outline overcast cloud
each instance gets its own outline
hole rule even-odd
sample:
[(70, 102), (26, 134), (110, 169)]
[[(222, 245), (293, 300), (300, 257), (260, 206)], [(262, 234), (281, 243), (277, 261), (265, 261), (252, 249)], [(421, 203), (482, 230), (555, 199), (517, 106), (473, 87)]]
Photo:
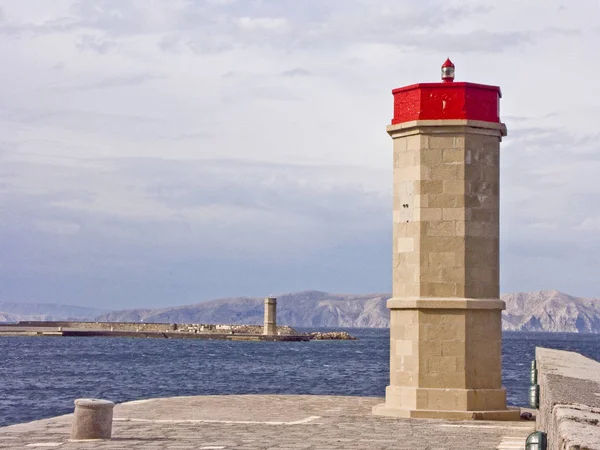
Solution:
[(600, 268), (600, 92), (598, 59), (600, 6), (596, 0), (565, 2), (550, 0), (515, 1), (281, 0), (0, 0), (0, 301), (57, 302), (107, 308), (172, 305), (231, 295), (254, 295), (312, 289), (340, 292), (390, 292), (391, 284), (391, 141), (384, 130), (392, 115), (391, 88), (438, 78), (440, 64), (449, 55), (457, 66), (457, 79), (499, 85), (502, 89), (501, 117), (510, 130), (502, 145), (501, 260), (502, 292), (557, 289), (576, 295), (600, 296), (596, 281)]

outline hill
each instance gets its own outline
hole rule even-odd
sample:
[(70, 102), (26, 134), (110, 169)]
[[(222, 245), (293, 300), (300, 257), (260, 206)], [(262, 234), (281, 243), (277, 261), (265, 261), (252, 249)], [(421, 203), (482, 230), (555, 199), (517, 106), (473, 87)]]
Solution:
[(503, 315), (503, 325), (505, 330), (524, 331), (571, 332), (587, 332), (600, 333), (600, 300), (575, 297), (554, 290), (525, 293), (503, 294), (502, 298), (506, 303), (507, 307)]
[[(56, 304), (0, 302), (0, 322), (15, 322), (21, 320), (90, 320), (121, 322), (141, 322), (247, 324), (261, 324), (263, 320), (263, 298), (237, 297), (220, 299), (195, 304), (155, 309), (133, 309), (108, 312), (96, 309)], [(279, 296), (277, 308), (278, 324), (300, 327), (389, 327), (389, 312), (385, 305), (390, 294), (333, 294), (317, 291), (303, 291)], [(600, 300), (572, 296), (555, 290), (507, 294), (501, 296), (508, 306), (503, 315), (503, 329), (513, 331), (536, 331), (600, 333)]]
[[(389, 323), (389, 315), (384, 303), (390, 295), (384, 294), (352, 295), (342, 294), (332, 294), (316, 291), (305, 291), (300, 293), (286, 294), (278, 297), (277, 310), (278, 323), (282, 325), (313, 327), (387, 327)], [(263, 298), (238, 297), (208, 301), (197, 304), (159, 309), (137, 309), (117, 311), (99, 316), (98, 321), (166, 322), (179, 323), (261, 324), (263, 320)]]
[(16, 322), (22, 320), (65, 320), (69, 319), (76, 320), (90, 320), (97, 316), (106, 312), (105, 310), (75, 306), (47, 303), (27, 303), (5, 302), (0, 302), (0, 322)]
[[(390, 294), (369, 294), (365, 295), (333, 294), (317, 291), (307, 291), (282, 295), (278, 297), (277, 314), (279, 324), (301, 327), (389, 327), (389, 312), (384, 305)], [(507, 308), (503, 315), (503, 326), (505, 330), (520, 331), (539, 331), (600, 333), (600, 300), (574, 297), (554, 290), (526, 293), (505, 294), (501, 298), (507, 303)], [(212, 323), (261, 324), (263, 319), (263, 302), (262, 298), (239, 297), (214, 300), (191, 305), (172, 307), (160, 309), (136, 309), (110, 312), (96, 318), (100, 321), (166, 322), (189, 323)]]

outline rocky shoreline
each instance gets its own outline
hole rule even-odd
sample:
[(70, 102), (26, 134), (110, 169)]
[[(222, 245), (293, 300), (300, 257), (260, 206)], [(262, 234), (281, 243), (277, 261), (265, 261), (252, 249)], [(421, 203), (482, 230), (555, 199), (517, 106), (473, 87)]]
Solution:
[(357, 338), (344, 331), (334, 331), (332, 332), (315, 332), (305, 333), (313, 340), (358, 340)]

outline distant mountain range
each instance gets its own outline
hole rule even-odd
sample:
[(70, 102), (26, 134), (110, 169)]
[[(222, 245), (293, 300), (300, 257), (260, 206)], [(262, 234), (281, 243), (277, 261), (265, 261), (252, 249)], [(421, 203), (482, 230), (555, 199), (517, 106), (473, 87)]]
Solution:
[[(306, 327), (387, 327), (389, 323), (389, 313), (385, 304), (389, 294), (352, 295), (332, 294), (316, 291), (306, 291), (297, 293), (287, 294), (278, 296), (277, 305), (277, 324)], [(263, 320), (264, 307), (262, 298), (241, 297), (214, 300), (191, 305), (172, 307), (161, 309), (136, 309), (112, 312), (98, 317), (100, 321), (167, 322), (180, 323), (261, 324)]]
[(525, 293), (506, 294), (501, 297), (506, 303), (506, 309), (503, 314), (503, 326), (505, 330), (522, 331), (576, 332), (585, 332), (600, 333), (600, 299), (592, 299), (575, 297), (554, 290)]
[[(189, 305), (155, 309), (135, 309), (105, 312), (87, 308), (60, 305), (0, 303), (0, 322), (24, 320), (56, 320), (69, 319), (126, 322), (141, 322), (247, 324), (260, 324), (263, 320), (263, 298), (238, 297), (215, 300)], [(389, 312), (385, 306), (390, 294), (368, 294), (364, 295), (334, 294), (316, 291), (306, 291), (278, 296), (277, 319), (279, 324), (301, 327), (389, 327)], [(501, 297), (508, 305), (503, 314), (503, 326), (505, 330), (520, 331), (583, 332), (600, 333), (600, 300), (574, 297), (554, 290), (525, 293), (506, 294)]]
[(22, 320), (42, 320), (46, 321), (53, 320), (65, 320), (69, 319), (78, 320), (82, 320), (91, 319), (99, 315), (107, 312), (106, 310), (58, 304), (44, 303), (27, 303), (5, 302), (0, 302), (0, 322), (14, 322)]

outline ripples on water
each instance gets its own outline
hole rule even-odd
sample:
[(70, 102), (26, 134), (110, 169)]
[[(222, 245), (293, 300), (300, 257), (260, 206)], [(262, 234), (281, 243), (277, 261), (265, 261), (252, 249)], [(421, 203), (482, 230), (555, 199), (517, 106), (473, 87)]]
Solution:
[[(156, 397), (221, 394), (302, 394), (383, 396), (388, 382), (389, 330), (373, 329), (349, 330), (361, 339), (357, 341), (285, 342), (239, 342), (192, 340), (107, 338), (0, 337), (0, 426), (72, 412), (74, 399), (81, 397), (99, 397), (117, 402)], [(576, 351), (595, 359), (600, 359), (600, 343), (597, 335), (534, 333), (506, 333), (504, 337), (503, 358), (503, 375), (510, 405), (526, 405), (530, 362), (536, 346)]]

